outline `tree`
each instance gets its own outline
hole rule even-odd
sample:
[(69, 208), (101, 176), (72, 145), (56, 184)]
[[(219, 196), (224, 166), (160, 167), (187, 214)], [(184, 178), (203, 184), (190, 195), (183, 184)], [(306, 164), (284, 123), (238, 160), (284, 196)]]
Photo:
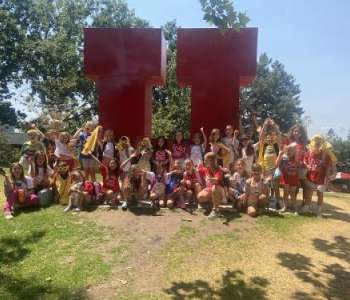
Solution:
[(9, 48), (8, 52), (12, 49), (21, 54), (1, 58), (1, 64), (5, 63), (8, 67), (9, 71), (2, 76), (17, 82), (25, 83), (30, 86), (30, 95), (27, 99), (28, 103), (36, 103), (46, 111), (55, 111), (66, 112), (66, 122), (81, 123), (93, 116), (97, 110), (97, 98), (94, 83), (86, 78), (83, 71), (83, 28), (90, 26), (99, 27), (103, 26), (122, 27), (148, 26), (147, 22), (135, 16), (134, 11), (129, 9), (125, 1), (121, 0), (31, 0), (24, 1), (20, 0), (3, 0), (0, 4), (0, 13), (7, 16), (3, 27), (10, 28), (5, 34), (7, 36), (12, 31), (18, 30), (20, 47), (14, 48)]
[(168, 44), (167, 51), (167, 79), (165, 87), (155, 87), (153, 90), (153, 96), (154, 100), (153, 105), (153, 135), (160, 136), (172, 137), (176, 131), (183, 131), (187, 137), (189, 133), (190, 119), (190, 88), (181, 88), (177, 85), (176, 76), (176, 34), (177, 28), (175, 19), (172, 21), (168, 22), (162, 27)]
[(234, 8), (233, 2), (230, 0), (199, 0), (204, 14), (203, 18), (208, 24), (216, 26), (220, 29), (224, 29), (233, 28), (237, 30), (242, 27), (246, 27), (249, 21), (249, 17), (246, 14), (241, 12), (237, 13)]
[(20, 70), (22, 60), (21, 55), (23, 47), (24, 35), (24, 30), (17, 26), (16, 18), (8, 11), (1, 9), (0, 5), (0, 100), (11, 97), (11, 94), (8, 87), (8, 83), (11, 82), (17, 83), (15, 74)]
[(273, 118), (284, 132), (288, 131), (295, 123), (299, 121), (303, 111), (299, 97), (300, 93), (300, 89), (293, 76), (285, 71), (283, 64), (278, 61), (274, 61), (265, 54), (261, 54), (258, 64), (257, 76), (252, 85), (241, 90), (240, 105), (242, 126), (247, 129), (251, 124), (252, 116), (256, 114), (259, 124), (268, 117)]
[[(154, 97), (153, 116), (153, 134), (157, 136), (163, 135), (167, 137), (173, 136), (176, 130), (184, 132), (185, 136), (189, 136), (191, 101), (189, 88), (179, 88), (176, 81), (176, 33), (177, 29), (176, 20), (174, 20), (166, 23), (163, 27), (164, 35), (168, 43), (167, 56), (167, 81), (165, 87), (155, 87), (153, 93)], [(226, 0), (199, 0), (204, 14), (204, 18), (209, 24), (214, 25), (221, 29), (231, 28), (238, 29), (241, 27), (245, 27), (249, 20), (245, 13), (237, 13), (234, 8), (232, 1)]]
[(350, 172), (350, 138), (348, 137), (347, 139), (343, 139), (336, 134), (334, 129), (331, 128), (328, 132), (326, 136), (327, 140), (332, 144), (333, 148), (338, 160), (337, 165), (337, 170), (339, 171), (346, 172)]
[(24, 119), (26, 115), (20, 112), (21, 111), (16, 111), (14, 107), (12, 106), (10, 102), (6, 101), (1, 101), (0, 99), (0, 126), (4, 125), (13, 126), (13, 127), (17, 126), (20, 120)]

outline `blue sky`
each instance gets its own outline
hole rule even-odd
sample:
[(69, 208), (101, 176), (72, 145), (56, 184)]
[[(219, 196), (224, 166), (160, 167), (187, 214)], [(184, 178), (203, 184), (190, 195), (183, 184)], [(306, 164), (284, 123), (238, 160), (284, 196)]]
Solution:
[[(293, 74), (302, 91), (301, 95), (302, 105), (306, 111), (305, 115), (310, 116), (312, 121), (308, 134), (325, 133), (330, 127), (335, 128), (339, 135), (345, 136), (350, 128), (350, 91), (350, 20), (349, 16), (350, 8), (350, 1), (345, 0), (237, 0), (233, 2), (237, 11), (246, 11), (251, 20), (248, 26), (259, 27), (258, 54), (265, 52), (272, 58), (281, 61), (285, 66), (287, 71)], [(128, 0), (129, 7), (135, 9), (136, 15), (149, 20), (152, 26), (158, 27), (175, 18), (181, 27), (208, 27), (202, 19), (203, 15), (198, 0)]]
[[(287, 71), (293, 74), (302, 91), (301, 95), (302, 105), (306, 112), (305, 115), (310, 116), (312, 122), (309, 129), (309, 134), (326, 133), (329, 128), (334, 128), (339, 135), (345, 136), (350, 128), (350, 91), (350, 55), (350, 0), (237, 0), (233, 2), (237, 11), (246, 11), (251, 20), (249, 26), (258, 27), (258, 54), (265, 52), (272, 58), (281, 61), (285, 66)], [(129, 7), (135, 10), (137, 16), (149, 20), (152, 26), (159, 27), (169, 21), (175, 19), (180, 27), (209, 27), (202, 19), (203, 15), (198, 0), (127, 0)], [(27, 109), (16, 102), (15, 106), (24, 110)]]

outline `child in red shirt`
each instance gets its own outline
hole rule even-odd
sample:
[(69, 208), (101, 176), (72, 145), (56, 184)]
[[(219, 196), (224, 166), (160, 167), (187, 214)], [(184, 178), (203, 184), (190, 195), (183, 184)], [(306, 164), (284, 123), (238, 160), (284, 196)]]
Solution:
[(324, 140), (323, 136), (315, 135), (310, 142), (309, 149), (305, 155), (304, 159), (304, 163), (307, 168), (307, 180), (308, 180), (305, 204), (301, 211), (304, 212), (309, 212), (312, 199), (312, 195), (314, 191), (317, 191), (318, 205), (317, 214), (318, 218), (322, 216), (323, 194), (326, 190), (327, 185), (330, 177), (335, 171), (336, 158), (332, 151), (331, 145)]
[(181, 182), (181, 189), (183, 193), (185, 200), (186, 203), (191, 203), (192, 199), (193, 201), (193, 196), (197, 197), (197, 195), (201, 190), (200, 180), (199, 175), (197, 171), (194, 167), (192, 160), (188, 159), (186, 159), (184, 165), (185, 163), (185, 169), (183, 177), (183, 179)]
[[(298, 163), (296, 157), (297, 150), (295, 145), (297, 144), (293, 143), (288, 146), (285, 146), (284, 150), (280, 152), (276, 161), (276, 164), (279, 168), (281, 172), (281, 177), (280, 182), (283, 187), (283, 202), (281, 210), (282, 212), (286, 211), (288, 206), (295, 212), (296, 206), (296, 190), (299, 185), (298, 168)], [(289, 206), (288, 204), (289, 196), (291, 202)]]
[(117, 205), (119, 201), (120, 197), (120, 193), (119, 178), (118, 180), (119, 174), (119, 169), (117, 161), (115, 159), (111, 159), (108, 164), (108, 166), (101, 165), (101, 174), (103, 178), (103, 184), (102, 191), (104, 196), (104, 200), (107, 202), (111, 202), (112, 205)]

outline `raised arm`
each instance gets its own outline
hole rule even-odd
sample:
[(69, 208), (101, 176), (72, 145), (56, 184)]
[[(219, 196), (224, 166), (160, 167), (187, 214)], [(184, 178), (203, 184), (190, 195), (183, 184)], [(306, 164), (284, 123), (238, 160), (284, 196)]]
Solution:
[(207, 146), (207, 141), (208, 143), (207, 137), (204, 130), (204, 127), (201, 127), (200, 130), (203, 138), (203, 142), (204, 150), (206, 150)]

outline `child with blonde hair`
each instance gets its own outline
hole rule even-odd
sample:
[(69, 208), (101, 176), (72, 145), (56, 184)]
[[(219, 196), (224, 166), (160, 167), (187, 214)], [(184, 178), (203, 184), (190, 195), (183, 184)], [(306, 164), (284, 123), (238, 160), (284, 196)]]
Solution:
[(300, 212), (309, 212), (312, 199), (313, 192), (316, 191), (317, 193), (317, 216), (320, 217), (322, 216), (323, 199), (323, 193), (326, 191), (327, 185), (331, 177), (335, 174), (336, 170), (336, 163), (337, 159), (333, 152), (332, 146), (320, 135), (317, 135), (312, 138), (308, 147), (308, 150), (304, 158), (304, 163), (307, 168), (307, 189), (305, 203)]
[(43, 137), (43, 134), (33, 125), (31, 129), (27, 131), (27, 133), (29, 140), (25, 142), (22, 146), (21, 151), (21, 157), (19, 162), (23, 167), (23, 168), (27, 170), (31, 164), (33, 158), (36, 151), (41, 151), (45, 153), (46, 151), (44, 144), (39, 140)]
[(262, 167), (257, 164), (252, 165), (251, 177), (246, 181), (245, 190), (245, 199), (247, 206), (247, 214), (252, 217), (256, 217), (258, 213), (258, 209), (266, 207), (268, 199), (268, 186), (266, 185), (262, 175)]

